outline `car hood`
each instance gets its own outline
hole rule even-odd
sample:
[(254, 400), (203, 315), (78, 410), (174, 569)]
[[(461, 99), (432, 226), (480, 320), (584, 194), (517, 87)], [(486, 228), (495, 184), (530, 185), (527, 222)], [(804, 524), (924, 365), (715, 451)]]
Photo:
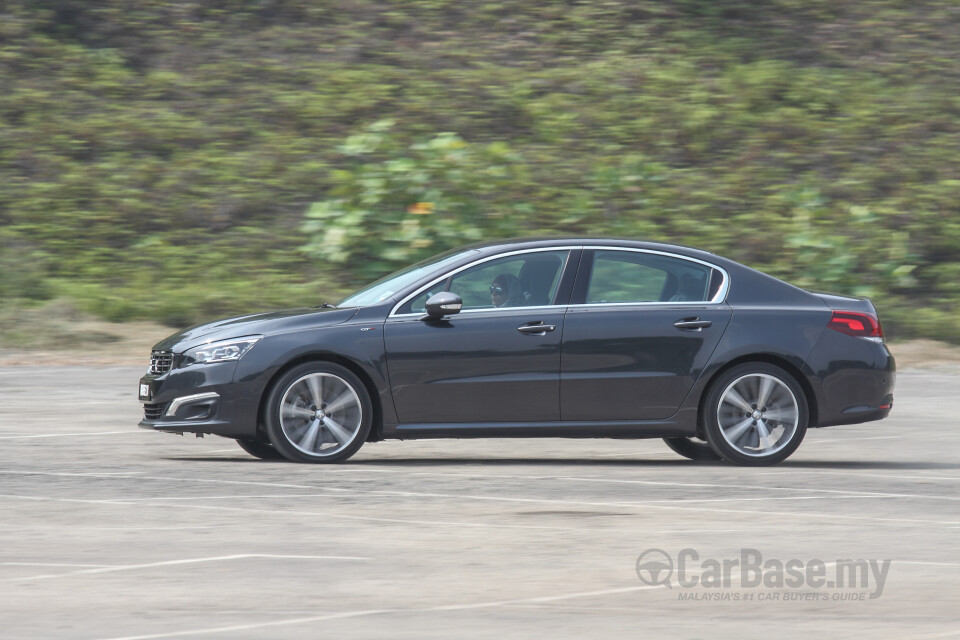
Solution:
[(199, 344), (207, 343), (219, 340), (250, 335), (274, 333), (339, 324), (348, 320), (358, 312), (358, 307), (340, 308), (298, 308), (255, 314), (223, 319), (190, 327), (172, 335), (156, 344), (153, 350), (167, 350), (180, 353)]

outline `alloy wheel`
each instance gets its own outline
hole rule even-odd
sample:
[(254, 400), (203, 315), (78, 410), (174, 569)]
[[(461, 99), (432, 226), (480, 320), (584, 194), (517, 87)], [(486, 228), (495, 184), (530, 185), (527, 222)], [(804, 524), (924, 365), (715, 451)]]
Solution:
[(717, 408), (717, 419), (723, 439), (738, 452), (744, 455), (756, 457), (770, 456), (780, 451), (792, 442), (800, 424), (800, 410), (797, 399), (788, 385), (777, 377), (764, 373), (750, 373), (736, 379), (728, 385), (721, 395)]
[(320, 456), (331, 456), (342, 451), (356, 439), (363, 423), (363, 406), (355, 388), (344, 379), (331, 373), (315, 372), (303, 376), (288, 386), (280, 401), (279, 421), (283, 434), (288, 442), (301, 452), (313, 457)]

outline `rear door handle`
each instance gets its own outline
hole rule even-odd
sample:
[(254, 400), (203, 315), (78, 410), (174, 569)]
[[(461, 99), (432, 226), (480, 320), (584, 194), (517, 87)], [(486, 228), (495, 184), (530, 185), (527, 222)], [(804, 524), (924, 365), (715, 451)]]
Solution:
[(712, 321), (706, 320), (702, 320), (696, 317), (691, 317), (689, 318), (684, 318), (674, 323), (674, 326), (683, 331), (699, 331), (704, 328), (708, 328), (712, 325)]
[(544, 335), (548, 332), (554, 331), (557, 327), (554, 325), (548, 325), (543, 323), (543, 321), (536, 321), (521, 325), (517, 328), (518, 332), (529, 335)]

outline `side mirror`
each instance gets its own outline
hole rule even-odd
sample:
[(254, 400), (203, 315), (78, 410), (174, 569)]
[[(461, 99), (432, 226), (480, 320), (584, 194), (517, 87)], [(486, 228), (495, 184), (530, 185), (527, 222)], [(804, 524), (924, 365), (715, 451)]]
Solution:
[(460, 312), (462, 308), (462, 300), (460, 296), (451, 292), (439, 292), (428, 299), (425, 304), (426, 315), (421, 318), (421, 320), (431, 319), (438, 320), (448, 315), (452, 315)]

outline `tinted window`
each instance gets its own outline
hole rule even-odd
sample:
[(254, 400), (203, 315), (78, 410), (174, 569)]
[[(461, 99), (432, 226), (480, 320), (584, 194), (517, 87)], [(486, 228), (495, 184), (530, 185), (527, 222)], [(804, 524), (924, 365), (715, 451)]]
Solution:
[(653, 254), (634, 252), (598, 250), (595, 254), (592, 272), (586, 299), (586, 303), (679, 302), (707, 301), (712, 268), (686, 260)]
[(492, 308), (549, 305), (555, 297), (561, 274), (569, 252), (565, 250), (526, 253), (488, 261), (460, 272), (445, 280), (438, 282), (419, 294), (399, 309), (397, 313), (422, 313), (427, 299), (435, 293), (442, 291), (452, 291), (462, 297), (464, 310)]

